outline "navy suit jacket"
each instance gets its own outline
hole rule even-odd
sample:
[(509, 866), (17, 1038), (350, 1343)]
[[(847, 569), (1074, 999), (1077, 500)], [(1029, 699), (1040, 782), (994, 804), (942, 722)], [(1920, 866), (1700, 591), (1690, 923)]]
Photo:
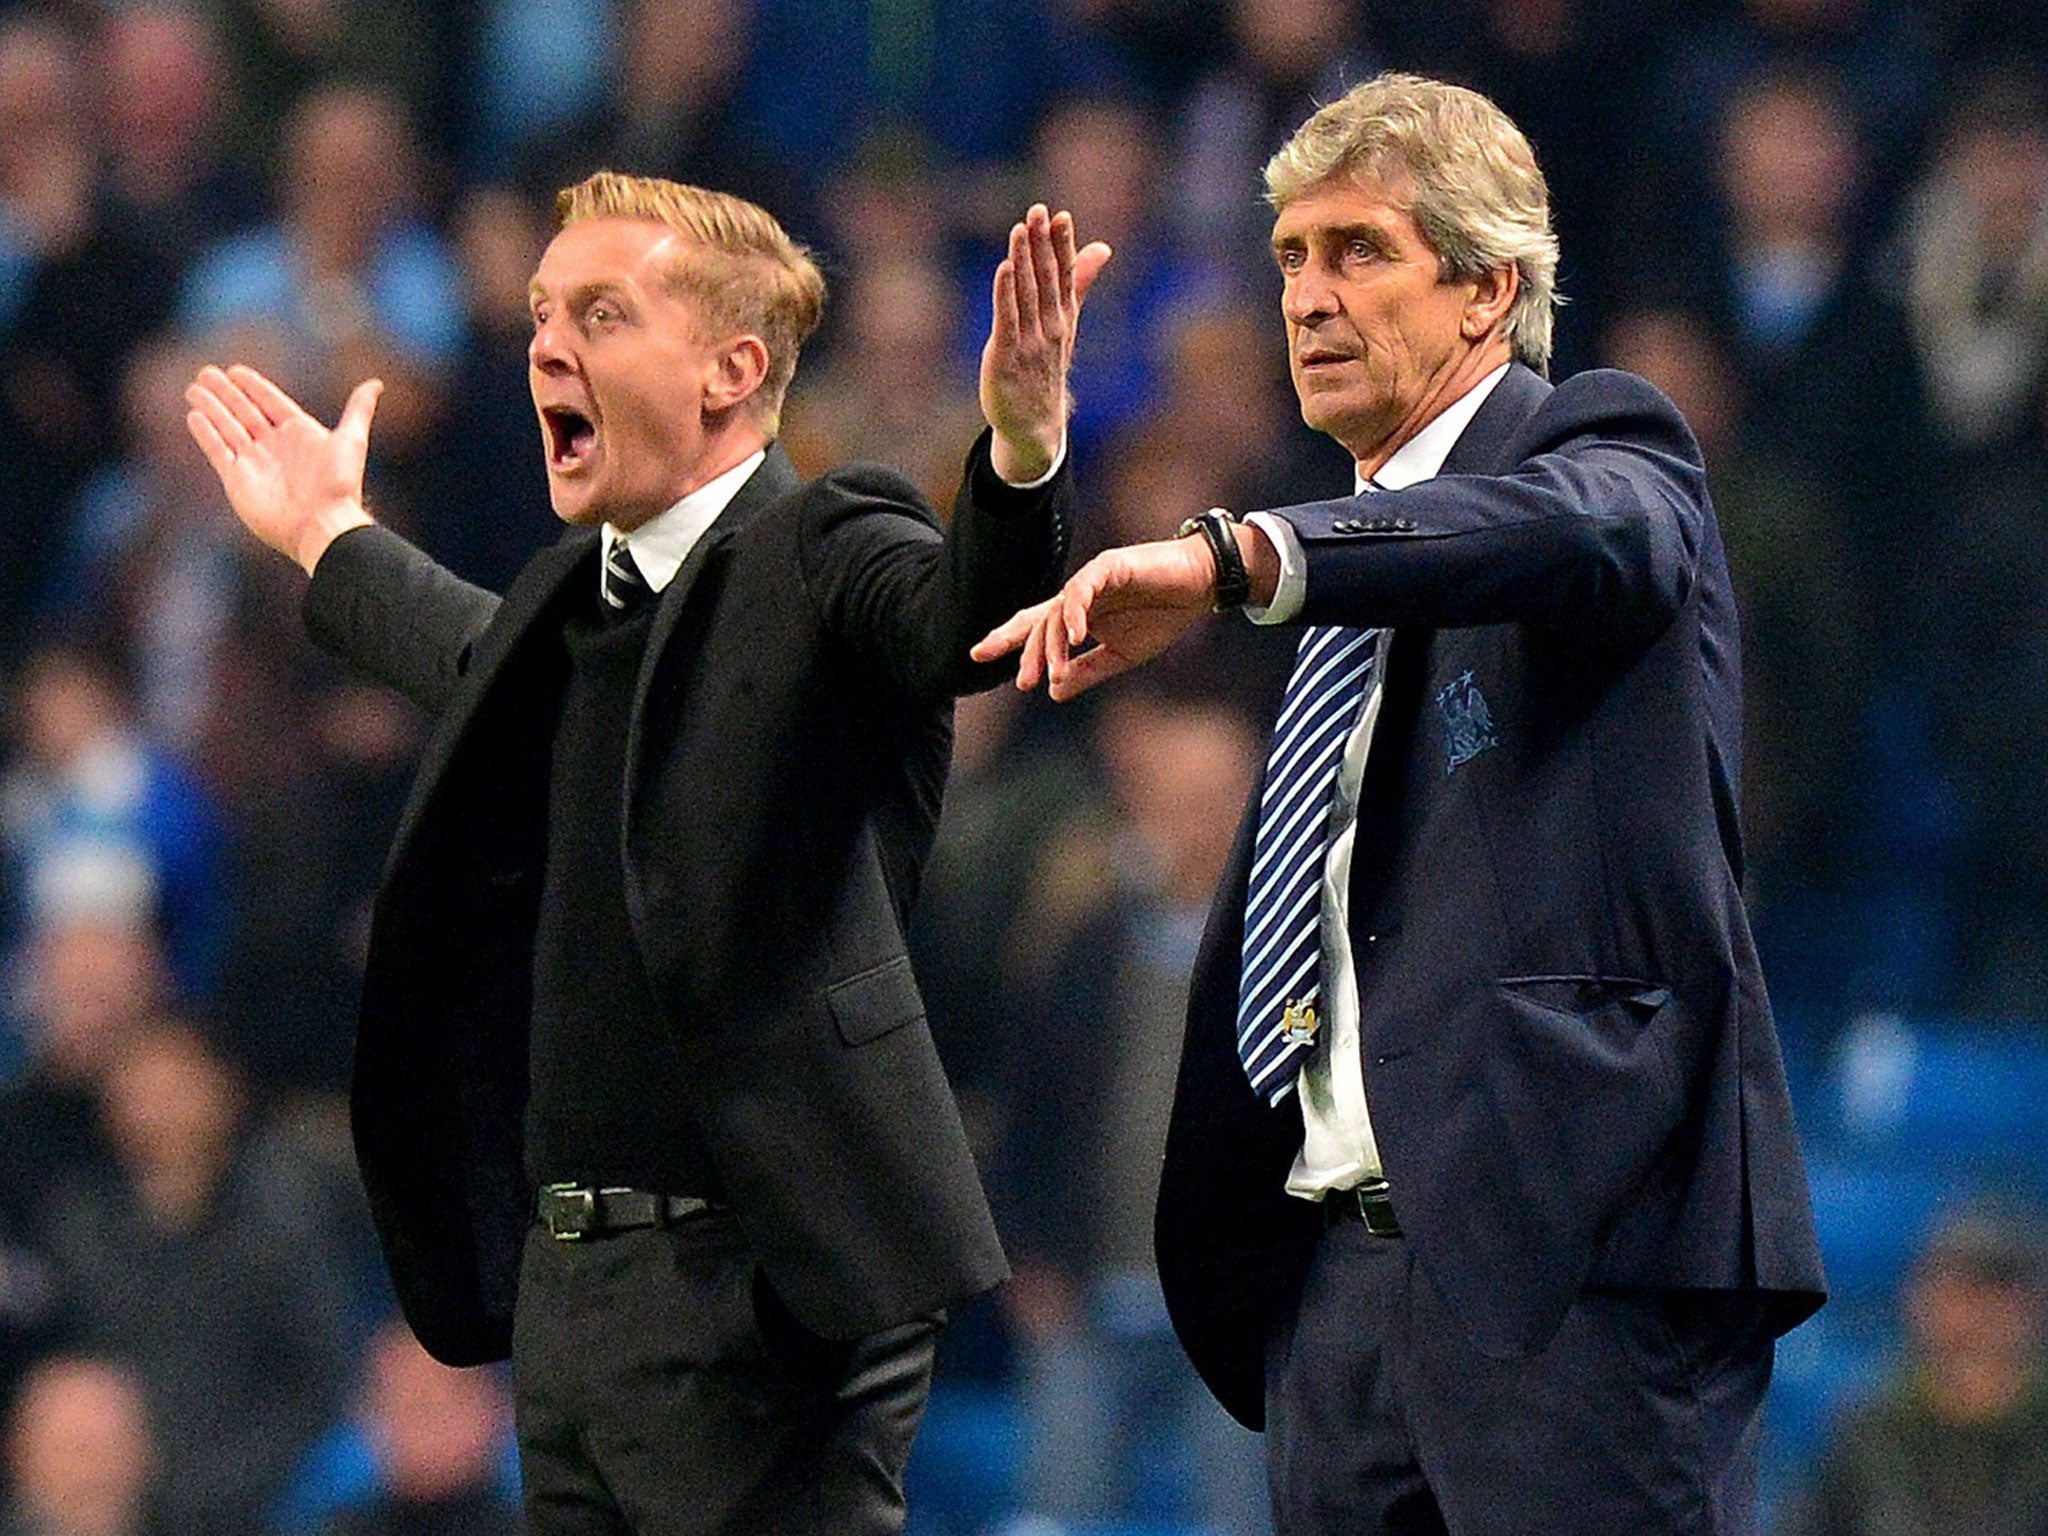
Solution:
[[(1736, 609), (1697, 445), (1672, 404), (1643, 380), (1617, 372), (1582, 373), (1556, 388), (1517, 364), (1489, 396), (1435, 479), (1404, 490), (1282, 510), (1307, 552), (1306, 622), (1392, 626), (1382, 701), (1362, 797), (1350, 906), (1369, 1108), (1395, 1206), (1421, 1272), (1482, 1350), (1501, 1359), (1541, 1351), (1587, 1285), (1749, 1291), (1780, 1330), (1819, 1306), (1825, 1286), (1776, 1034), (1742, 904), (1738, 816), (1740, 688)], [(1283, 1191), (1303, 1131), (1296, 1097), (1269, 1108), (1249, 1090), (1234, 1044), (1243, 917), (1258, 803), (1253, 794), (1199, 954), (1160, 1194), (1156, 1240), (1166, 1298), (1187, 1352), (1224, 1405), (1247, 1425), (1263, 1423), (1264, 1347), (1273, 1320), (1293, 1298), (1323, 1225), (1318, 1208)]]

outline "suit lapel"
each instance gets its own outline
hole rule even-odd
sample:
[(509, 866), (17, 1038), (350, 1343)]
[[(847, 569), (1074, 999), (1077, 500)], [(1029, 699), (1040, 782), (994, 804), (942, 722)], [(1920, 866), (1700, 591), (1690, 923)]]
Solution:
[(665, 649), (704, 569), (722, 548), (761, 513), (801, 485), (802, 479), (779, 446), (771, 443), (766, 458), (699, 539), (660, 597), (636, 689), (635, 716), (639, 714), (658, 658)]
[(669, 646), (705, 570), (722, 557), (726, 547), (758, 516), (796, 491), (804, 481), (779, 445), (770, 443), (766, 457), (697, 542), (671, 582), (661, 594), (636, 684), (627, 745), (626, 811), (629, 825), (635, 791), (641, 781), (640, 764), (649, 722), (649, 702), (666, 663)]
[(1441, 474), (1495, 474), (1507, 472), (1515, 463), (1510, 451), (1523, 426), (1553, 390), (1549, 383), (1523, 364), (1515, 362), (1482, 404), (1445, 459)]
[(478, 712), (511, 659), (529, 643), (532, 629), (549, 613), (571, 576), (584, 569), (597, 537), (593, 530), (573, 530), (532, 558), (515, 580), (492, 619), (485, 635), (472, 649), (472, 669), (432, 731), (394, 837), (386, 870), (395, 869), (459, 748), (470, 737)]

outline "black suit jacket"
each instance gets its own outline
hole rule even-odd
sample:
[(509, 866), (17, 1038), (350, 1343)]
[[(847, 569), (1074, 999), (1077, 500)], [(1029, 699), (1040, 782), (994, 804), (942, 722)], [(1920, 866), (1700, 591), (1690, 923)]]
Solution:
[[(1308, 555), (1306, 622), (1393, 626), (1384, 695), (1361, 802), (1350, 905), (1369, 1110), (1397, 1211), (1422, 1273), (1484, 1351), (1503, 1358), (1541, 1350), (1587, 1284), (1752, 1291), (1781, 1328), (1817, 1308), (1825, 1288), (1777, 1040), (1743, 909), (1737, 805), (1740, 697), (1736, 611), (1697, 447), (1675, 408), (1643, 380), (1611, 371), (1581, 374), (1558, 388), (1516, 365), (1485, 402), (1435, 479), (1401, 491), (1285, 510)], [(1282, 1188), (1303, 1136), (1297, 1098), (1269, 1109), (1250, 1092), (1234, 1044), (1243, 918), (1257, 806), (1254, 794), (1198, 962), (1161, 1190), (1156, 1241), (1168, 1303), (1190, 1356), (1227, 1408), (1249, 1425), (1263, 1422), (1263, 1348), (1274, 1314), (1292, 1299), (1322, 1226), (1319, 1211)]]
[[(903, 920), (933, 835), (950, 745), (950, 698), (1001, 676), (965, 654), (983, 631), (1056, 587), (1067, 543), (1068, 472), (1034, 493), (1007, 488), (991, 470), (983, 440), (946, 536), (906, 481), (866, 465), (804, 483), (776, 447), (700, 541), (660, 600), (633, 704), (619, 846), (631, 925), (720, 1181), (774, 1288), (809, 1327), (846, 1339), (917, 1317), (1001, 1280), (1006, 1269), (904, 951)], [(319, 562), (306, 604), (314, 636), (438, 714), (375, 907), (353, 1087), (356, 1150), (402, 1306), (425, 1347), (451, 1364), (497, 1359), (507, 1353), (520, 1243), (532, 1216), (522, 1161), (533, 942), (543, 868), (550, 741), (566, 674), (561, 605), (596, 581), (596, 531), (576, 530), (534, 559), (500, 601), (456, 579), (385, 529), (347, 533)]]

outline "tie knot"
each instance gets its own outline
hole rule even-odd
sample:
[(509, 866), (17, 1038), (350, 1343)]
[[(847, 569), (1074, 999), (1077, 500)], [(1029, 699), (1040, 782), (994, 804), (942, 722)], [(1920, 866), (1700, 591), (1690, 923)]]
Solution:
[(618, 616), (629, 613), (653, 597), (653, 592), (632, 558), (624, 538), (613, 538), (605, 560), (602, 581), (602, 595), (607, 608)]

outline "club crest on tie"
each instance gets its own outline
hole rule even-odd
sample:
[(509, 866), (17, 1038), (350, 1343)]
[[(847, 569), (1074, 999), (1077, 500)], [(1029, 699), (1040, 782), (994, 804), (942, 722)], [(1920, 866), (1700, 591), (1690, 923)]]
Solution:
[(1319, 1022), (1312, 998), (1288, 1001), (1283, 1013), (1283, 1037), (1292, 1044), (1307, 1044), (1313, 1042)]
[(1499, 744), (1499, 735), (1483, 694), (1474, 682), (1472, 672), (1466, 671), (1437, 694), (1436, 700), (1443, 717), (1448, 774), (1483, 752)]

